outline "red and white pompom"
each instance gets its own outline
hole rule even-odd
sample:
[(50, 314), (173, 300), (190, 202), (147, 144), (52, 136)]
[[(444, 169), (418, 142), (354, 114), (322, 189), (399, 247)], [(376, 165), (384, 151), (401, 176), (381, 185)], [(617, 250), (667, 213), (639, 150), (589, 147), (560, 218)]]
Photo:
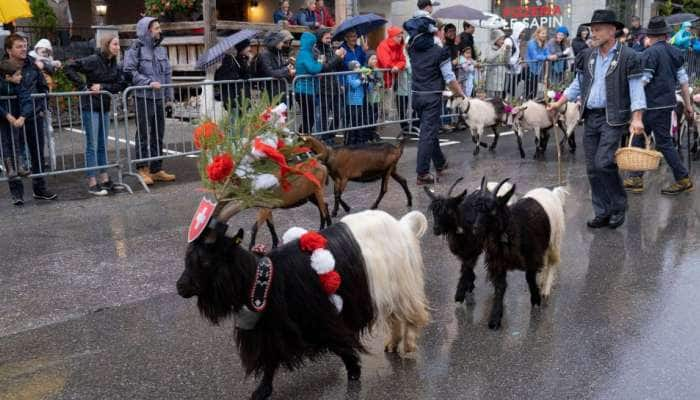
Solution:
[(329, 300), (334, 304), (339, 313), (342, 311), (343, 303), (342, 298), (335, 294), (341, 283), (341, 278), (335, 269), (335, 260), (333, 255), (330, 251), (326, 249), (327, 239), (319, 233), (314, 231), (308, 231), (302, 228), (294, 227), (288, 230), (283, 236), (283, 243), (287, 244), (295, 240), (299, 240), (299, 245), (302, 251), (311, 252), (311, 266), (318, 275), (322, 287), (325, 293), (329, 296)]

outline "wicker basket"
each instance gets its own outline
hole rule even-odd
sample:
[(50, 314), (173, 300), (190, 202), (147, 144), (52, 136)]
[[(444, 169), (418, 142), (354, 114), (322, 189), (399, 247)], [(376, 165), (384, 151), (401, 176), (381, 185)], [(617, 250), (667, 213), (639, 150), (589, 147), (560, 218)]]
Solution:
[(645, 147), (644, 149), (632, 146), (634, 135), (630, 135), (628, 146), (618, 149), (615, 154), (616, 162), (620, 170), (633, 171), (649, 171), (658, 169), (662, 155), (661, 153), (655, 150), (651, 150), (650, 145), (650, 137), (645, 134)]

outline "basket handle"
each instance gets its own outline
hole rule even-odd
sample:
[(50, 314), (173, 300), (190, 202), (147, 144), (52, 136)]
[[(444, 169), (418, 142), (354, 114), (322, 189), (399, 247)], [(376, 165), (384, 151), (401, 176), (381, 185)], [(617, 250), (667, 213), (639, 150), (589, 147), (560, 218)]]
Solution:
[[(650, 136), (645, 132), (643, 132), (645, 139), (645, 146), (646, 150), (651, 150), (651, 145)], [(632, 144), (634, 137), (638, 135), (632, 134), (630, 134), (630, 137), (628, 143), (628, 147), (633, 147)]]

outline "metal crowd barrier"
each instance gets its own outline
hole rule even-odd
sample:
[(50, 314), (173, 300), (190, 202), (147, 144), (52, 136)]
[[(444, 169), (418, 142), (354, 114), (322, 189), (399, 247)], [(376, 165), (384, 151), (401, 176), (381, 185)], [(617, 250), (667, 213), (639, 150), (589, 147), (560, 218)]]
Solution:
[(270, 78), (256, 78), (258, 79), (231, 81), (211, 81), (161, 85), (160, 90), (146, 86), (129, 87), (122, 93), (122, 102), (124, 109), (129, 111), (124, 113), (124, 136), (127, 140), (126, 153), (127, 174), (136, 177), (148, 193), (149, 189), (138, 172), (141, 167), (159, 171), (164, 160), (181, 157), (198, 155), (199, 150), (194, 147), (192, 136), (193, 128), (204, 118), (220, 121), (228, 110), (237, 110), (242, 104), (242, 98), (247, 97), (251, 103), (259, 100), (266, 94), (271, 97), (281, 95), (281, 101), (289, 104), (292, 97), (286, 80)]
[[(117, 110), (118, 98), (105, 91), (98, 92), (69, 92), (45, 94), (35, 94), (31, 96), (33, 118), (27, 119), (21, 128), (11, 127), (7, 120), (0, 121), (0, 158), (2, 166), (0, 181), (8, 180), (8, 166), (17, 171), (23, 170), (31, 171), (30, 177), (52, 176), (69, 173), (117, 169), (116, 183), (123, 184), (120, 162), (122, 156), (124, 139), (119, 136)], [(16, 98), (2, 97), (0, 103), (2, 107), (16, 115), (18, 111), (14, 103)], [(124, 185), (127, 190), (132, 191), (129, 187)]]
[(371, 139), (377, 136), (377, 128), (386, 125), (399, 123), (406, 130), (411, 121), (410, 81), (405, 71), (393, 72), (389, 69), (370, 70), (337, 72), (296, 76), (292, 83), (294, 94), (293, 110), (295, 117), (293, 129), (298, 132), (331, 138), (337, 133), (344, 133), (345, 144), (364, 139)]

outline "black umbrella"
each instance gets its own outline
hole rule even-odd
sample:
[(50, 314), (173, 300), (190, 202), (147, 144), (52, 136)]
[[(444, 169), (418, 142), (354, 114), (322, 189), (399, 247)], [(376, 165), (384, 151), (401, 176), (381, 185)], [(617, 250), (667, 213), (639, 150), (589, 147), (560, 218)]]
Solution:
[(436, 18), (450, 19), (467, 20), (484, 20), (490, 18), (479, 10), (462, 5), (454, 5), (449, 7), (441, 8), (433, 13), (432, 16)]
[(214, 46), (205, 52), (197, 61), (197, 68), (202, 70), (220, 61), (229, 50), (239, 43), (247, 39), (251, 39), (260, 32), (257, 30), (249, 29), (245, 29), (222, 39)]
[(679, 25), (685, 22), (694, 22), (700, 19), (697, 15), (690, 13), (677, 13), (679, 14), (674, 14), (666, 17), (666, 21), (668, 25)]
[(369, 32), (382, 26), (387, 23), (387, 20), (375, 14), (371, 13), (348, 18), (337, 27), (332, 40), (338, 41), (343, 40), (345, 33), (349, 31), (356, 31), (359, 36), (365, 35)]

